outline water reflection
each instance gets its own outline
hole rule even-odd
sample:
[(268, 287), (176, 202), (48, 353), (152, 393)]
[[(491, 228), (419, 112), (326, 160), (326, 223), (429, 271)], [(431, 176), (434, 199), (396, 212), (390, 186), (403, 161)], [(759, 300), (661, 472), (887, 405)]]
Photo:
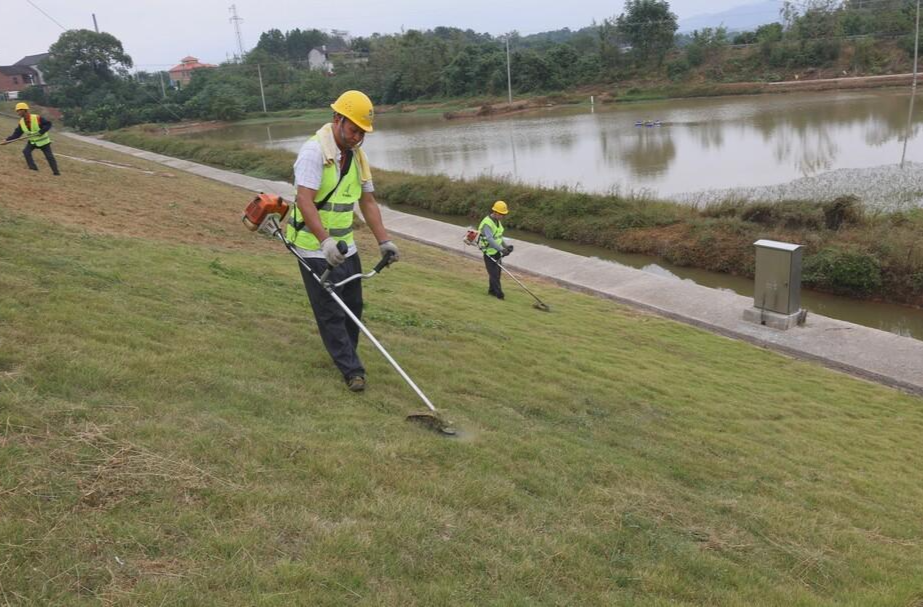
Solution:
[[(831, 92), (682, 100), (634, 104), (556, 108), (532, 114), (473, 121), (447, 121), (438, 115), (384, 114), (377, 119), (375, 134), (365, 144), (374, 166), (423, 174), (446, 174), (459, 177), (501, 176), (532, 184), (578, 186), (588, 191), (645, 190), (671, 195), (708, 189), (772, 185), (838, 168), (860, 168), (900, 162), (910, 96), (906, 90), (883, 90), (867, 92)], [(197, 136), (230, 140), (245, 140), (296, 151), (323, 121), (275, 122), (269, 130), (264, 126), (234, 127)], [(915, 138), (908, 145), (908, 160), (923, 161), (923, 145)], [(662, 120), (662, 127), (635, 127), (637, 121)], [(920, 111), (912, 115), (913, 135), (921, 123)]]

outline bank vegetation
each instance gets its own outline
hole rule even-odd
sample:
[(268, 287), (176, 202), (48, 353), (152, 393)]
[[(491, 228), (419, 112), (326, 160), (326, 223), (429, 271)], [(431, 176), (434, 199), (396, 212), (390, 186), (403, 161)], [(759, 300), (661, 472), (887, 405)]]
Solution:
[[(842, 197), (827, 201), (794, 200), (768, 203), (728, 200), (699, 208), (633, 194), (589, 194), (566, 188), (538, 188), (485, 177), (463, 181), (442, 176), (422, 176), (379, 170), (374, 173), (377, 197), (388, 204), (410, 206), (443, 214), (479, 219), (494, 200), (503, 199), (511, 203), (512, 211), (504, 224), (550, 238), (603, 247), (614, 251), (654, 255), (674, 264), (747, 277), (754, 276), (754, 240), (766, 238), (805, 245), (803, 284), (812, 289), (855, 297), (923, 307), (923, 208), (892, 212), (868, 211), (856, 197)], [(118, 143), (267, 178), (292, 181), (293, 153), (250, 146), (157, 136), (157, 128), (128, 130), (110, 134), (109, 138)]]

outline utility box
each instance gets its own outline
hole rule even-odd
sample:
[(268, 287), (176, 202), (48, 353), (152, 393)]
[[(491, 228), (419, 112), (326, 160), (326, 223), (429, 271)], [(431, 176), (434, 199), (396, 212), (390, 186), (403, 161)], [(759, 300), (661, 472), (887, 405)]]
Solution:
[(787, 315), (797, 313), (800, 309), (800, 288), (802, 264), (802, 246), (793, 244), (769, 240), (759, 240), (754, 243), (756, 250), (756, 262), (754, 300), (754, 307), (781, 314)]
[(770, 240), (759, 240), (754, 243), (756, 250), (756, 263), (754, 293), (754, 308), (745, 311), (744, 316), (745, 320), (781, 329), (787, 329), (797, 324), (803, 324), (806, 316), (800, 305), (800, 290), (803, 246)]

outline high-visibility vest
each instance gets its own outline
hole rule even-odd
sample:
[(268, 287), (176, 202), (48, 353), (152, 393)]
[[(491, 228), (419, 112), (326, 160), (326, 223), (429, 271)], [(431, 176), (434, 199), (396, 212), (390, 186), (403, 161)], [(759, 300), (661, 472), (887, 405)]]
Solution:
[[(346, 173), (340, 181), (338, 174), (338, 168), (334, 162), (325, 165), (323, 169), (321, 183), (316, 195), (315, 205), (333, 192), (329, 199), (317, 209), (324, 228), (333, 239), (343, 241), (349, 246), (354, 245), (353, 223), (355, 206), (362, 194), (362, 185), (357, 161), (354, 156)], [(295, 204), (286, 231), (286, 238), (297, 247), (306, 250), (320, 250), (320, 242), (305, 225), (300, 211)], [(315, 135), (312, 139), (317, 140)]]
[(48, 133), (39, 134), (40, 126), (40, 116), (35, 114), (31, 114), (30, 117), (31, 126), (27, 127), (25, 120), (21, 117), (19, 124), (24, 136), (28, 137), (30, 143), (36, 147), (42, 147), (51, 143), (51, 139)]
[(491, 228), (494, 240), (498, 245), (503, 246), (503, 241), (502, 237), (504, 230), (501, 222), (496, 221), (489, 215), (480, 222), (478, 230), (479, 238), (479, 246), (487, 255), (494, 256), (500, 252), (491, 247), (483, 235), (483, 229), (486, 224)]

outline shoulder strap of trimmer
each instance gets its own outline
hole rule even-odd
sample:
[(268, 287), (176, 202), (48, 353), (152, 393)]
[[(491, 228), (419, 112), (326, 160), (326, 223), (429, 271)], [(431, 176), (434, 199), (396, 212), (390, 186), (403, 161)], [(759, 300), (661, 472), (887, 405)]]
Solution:
[[(324, 198), (315, 202), (315, 205), (318, 210), (325, 205), (338, 189), (342, 181), (351, 168), (353, 157), (353, 153), (351, 149), (344, 153), (346, 154), (346, 159), (345, 166), (340, 172), (340, 176), (336, 184)], [(302, 220), (293, 222), (293, 226), (296, 232), (301, 231), (306, 226), (302, 216)]]

